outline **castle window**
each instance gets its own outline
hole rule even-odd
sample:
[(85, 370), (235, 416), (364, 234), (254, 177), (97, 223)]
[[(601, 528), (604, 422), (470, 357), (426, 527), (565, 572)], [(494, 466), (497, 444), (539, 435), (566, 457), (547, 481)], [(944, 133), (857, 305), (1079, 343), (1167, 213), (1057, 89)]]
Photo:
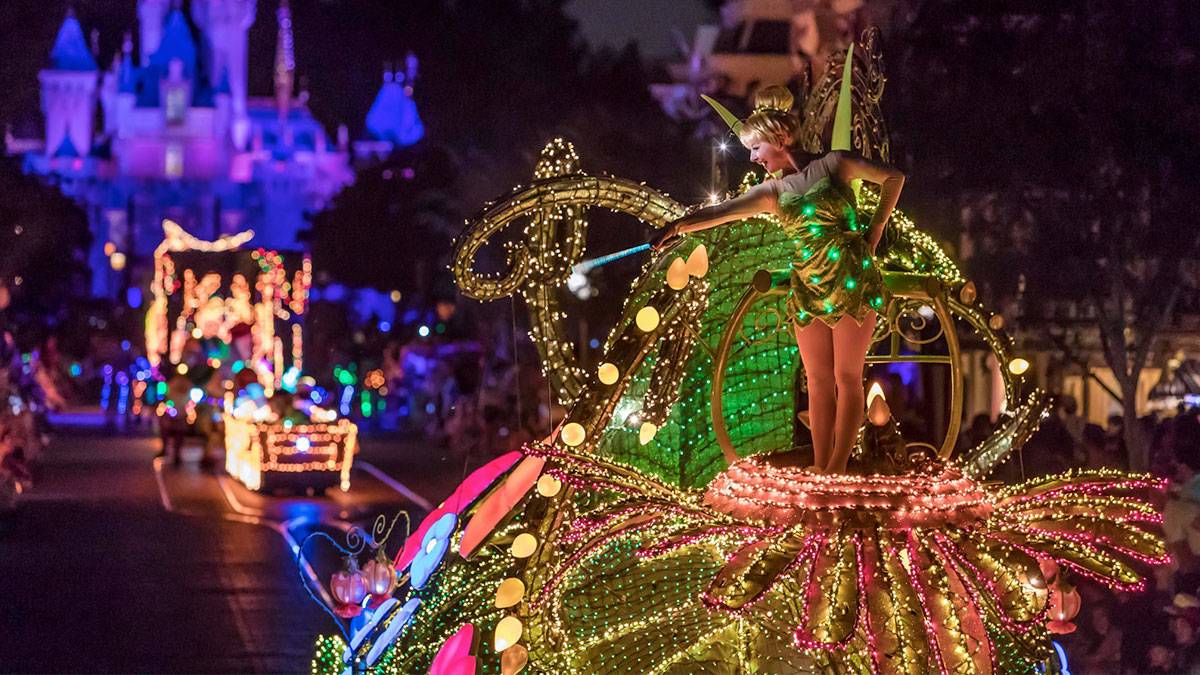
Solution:
[(185, 82), (180, 84), (170, 83), (166, 87), (166, 104), (165, 109), (166, 119), (169, 124), (180, 124), (184, 122), (187, 110), (188, 88)]
[(164, 157), (164, 172), (166, 177), (174, 179), (182, 177), (184, 170), (184, 155), (182, 146), (176, 143), (167, 144)]

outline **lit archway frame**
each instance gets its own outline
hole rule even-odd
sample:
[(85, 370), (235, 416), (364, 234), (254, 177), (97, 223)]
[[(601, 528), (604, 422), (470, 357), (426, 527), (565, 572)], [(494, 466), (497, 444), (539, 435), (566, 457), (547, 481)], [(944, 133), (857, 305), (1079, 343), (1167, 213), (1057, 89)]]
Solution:
[[(906, 273), (884, 272), (884, 281), (893, 299), (884, 313), (874, 344), (887, 343), (887, 354), (868, 354), (867, 364), (906, 362), (947, 365), (950, 370), (950, 422), (939, 454), (943, 460), (948, 458), (954, 449), (960, 427), (963, 402), (960, 349), (952, 318), (945, 301), (943, 285), (936, 277)], [(723, 395), (724, 373), (748, 314), (759, 301), (786, 294), (790, 281), (790, 270), (774, 273), (762, 269), (754, 275), (751, 284), (734, 310), (716, 351), (711, 389), (711, 412), (715, 435), (728, 462), (734, 463), (739, 457), (728, 433), (723, 414)], [(945, 338), (948, 354), (904, 355), (900, 350), (905, 336), (899, 324), (910, 301), (927, 303), (932, 306), (940, 325), (938, 336)], [(922, 338), (921, 343), (933, 342)], [(781, 322), (781, 329), (788, 324)]]
[[(942, 460), (949, 459), (955, 449), (961, 427), (964, 394), (961, 351), (956, 319), (962, 321), (981, 338), (1002, 365), (1012, 361), (1011, 340), (1001, 331), (994, 315), (990, 317), (976, 304), (974, 285), (960, 282), (954, 290), (936, 275), (907, 272), (885, 271), (882, 278), (892, 297), (877, 328), (873, 341), (873, 352), (867, 356), (866, 364), (905, 363), (946, 365), (950, 372), (950, 407), (946, 434), (937, 453)], [(730, 318), (715, 352), (710, 397), (714, 433), (727, 461), (731, 463), (740, 457), (730, 438), (724, 417), (723, 394), (725, 370), (731, 358), (736, 357), (736, 344), (744, 329), (744, 323), (757, 303), (786, 294), (791, 270), (775, 272), (760, 270), (754, 276)], [(985, 445), (967, 452), (961, 463), (973, 477), (981, 477), (1006, 456), (1009, 449), (1020, 446), (1037, 425), (1048, 403), (1042, 392), (1034, 391), (1023, 404), (1020, 399), (1021, 375), (1004, 366), (1000, 371), (1005, 388), (1005, 408), (1013, 413)], [(915, 311), (921, 304), (931, 307), (938, 323), (936, 332), (928, 338), (906, 333), (901, 323), (905, 317), (919, 316)], [(905, 354), (900, 350), (904, 342), (920, 347), (940, 340), (945, 342), (946, 354)], [(775, 329), (786, 329), (786, 322), (779, 320)], [(909, 330), (924, 329), (924, 319), (917, 319), (922, 323)]]

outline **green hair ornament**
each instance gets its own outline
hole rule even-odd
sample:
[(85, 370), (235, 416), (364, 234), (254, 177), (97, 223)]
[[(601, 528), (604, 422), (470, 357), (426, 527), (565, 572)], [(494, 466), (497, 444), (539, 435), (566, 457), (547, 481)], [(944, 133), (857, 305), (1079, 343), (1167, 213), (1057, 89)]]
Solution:
[(853, 56), (854, 44), (851, 43), (846, 53), (842, 79), (835, 114), (830, 147), (831, 151), (852, 150), (852, 138), (851, 134), (852, 120), (852, 91), (853, 69)]
[(739, 133), (743, 123), (737, 116), (715, 99), (705, 94), (701, 94), (701, 98), (709, 104), (719, 115), (735, 135)]

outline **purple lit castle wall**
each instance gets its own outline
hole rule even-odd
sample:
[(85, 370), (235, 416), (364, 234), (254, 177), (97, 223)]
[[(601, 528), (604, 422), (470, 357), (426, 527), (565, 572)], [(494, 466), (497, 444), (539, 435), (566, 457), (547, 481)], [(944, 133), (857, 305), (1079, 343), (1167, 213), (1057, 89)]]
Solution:
[(108, 70), (101, 71), (74, 14), (67, 15), (51, 49), (49, 67), (39, 73), (46, 130), (43, 139), (9, 139), (9, 152), (24, 154), (26, 170), (50, 179), (87, 210), (94, 241), (89, 257), (95, 296), (116, 297), (128, 283), (140, 283), (162, 234), (161, 221), (168, 217), (203, 239), (253, 228), (256, 235), (251, 245), (277, 249), (301, 249), (296, 235), (306, 227), (306, 216), (325, 208), (335, 195), (354, 179), (352, 155), (369, 159), (421, 140), (424, 130), (411, 97), (417, 62), (411, 56), (404, 73), (388, 72), (366, 122), (368, 138), (351, 146), (345, 127), (340, 125), (334, 141), (306, 107), (306, 93), (294, 94), (293, 22), (287, 0), (281, 0), (274, 15), (278, 26), (273, 97), (248, 97), (247, 34), (257, 15), (257, 0), (192, 0), (189, 19), (172, 0), (137, 0), (141, 54), (135, 55), (130, 34)]

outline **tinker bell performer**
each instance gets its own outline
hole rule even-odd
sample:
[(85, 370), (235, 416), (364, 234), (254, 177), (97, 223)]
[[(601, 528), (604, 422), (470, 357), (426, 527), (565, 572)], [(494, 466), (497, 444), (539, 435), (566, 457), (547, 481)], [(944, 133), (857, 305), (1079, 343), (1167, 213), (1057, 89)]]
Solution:
[[(844, 473), (863, 418), (864, 402), (863, 371), (876, 320), (876, 311), (883, 308), (885, 291), (874, 252), (900, 195), (905, 177), (899, 170), (842, 150), (816, 156), (802, 150), (796, 141), (801, 119), (792, 109), (793, 95), (783, 86), (767, 86), (755, 94), (753, 114), (732, 128), (750, 153), (750, 160), (763, 166), (774, 177), (731, 199), (693, 211), (661, 230), (650, 242), (659, 251), (679, 236), (765, 213), (774, 214), (795, 243), (788, 298), (788, 311), (807, 378), (809, 405), (809, 423), (813, 440), (814, 462), (811, 472)], [(859, 224), (855, 193), (851, 185), (857, 179), (880, 185), (879, 205), (865, 228)]]

